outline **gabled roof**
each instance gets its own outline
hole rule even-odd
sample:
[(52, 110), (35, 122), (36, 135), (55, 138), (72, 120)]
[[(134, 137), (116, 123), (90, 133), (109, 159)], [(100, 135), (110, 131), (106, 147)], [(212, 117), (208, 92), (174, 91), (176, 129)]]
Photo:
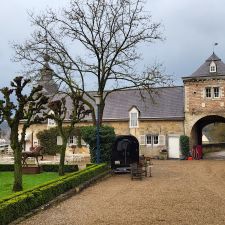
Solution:
[(140, 112), (139, 119), (173, 119), (177, 118), (181, 119), (184, 118), (184, 100), (183, 87), (163, 87), (159, 88), (155, 88), (152, 94), (152, 99), (146, 91), (142, 91), (142, 97), (140, 94), (139, 90), (135, 90), (133, 89), (115, 92), (111, 93), (107, 98), (106, 102), (103, 116), (103, 120), (118, 119), (118, 120), (123, 119), (129, 119), (129, 111), (132, 106), (136, 106)]
[[(219, 57), (213, 52), (213, 54), (197, 69), (191, 76), (182, 78), (185, 79), (183, 80), (190, 78), (206, 77), (210, 77), (225, 76), (225, 65)], [(216, 64), (216, 72), (214, 73), (210, 72), (209, 66), (212, 61)]]
[[(130, 89), (121, 91), (113, 92), (107, 96), (106, 100), (103, 117), (103, 121), (116, 121), (129, 120), (129, 112), (131, 108), (135, 106), (140, 112), (139, 119), (142, 120), (184, 120), (184, 91), (182, 86), (175, 87), (161, 87), (153, 89), (152, 98), (148, 95), (147, 91), (142, 91), (142, 97), (138, 89)], [(67, 102), (67, 108), (70, 112), (72, 110), (71, 106), (72, 106), (70, 98)], [(87, 120), (92, 120), (90, 115), (84, 118)], [(97, 92), (89, 92), (90, 95), (94, 96)], [(54, 97), (54, 99), (59, 98), (59, 95)], [(69, 119), (69, 116), (65, 119)]]

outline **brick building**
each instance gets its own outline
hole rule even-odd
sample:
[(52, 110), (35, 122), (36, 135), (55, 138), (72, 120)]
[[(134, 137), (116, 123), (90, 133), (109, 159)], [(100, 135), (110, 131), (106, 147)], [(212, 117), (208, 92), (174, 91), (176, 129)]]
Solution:
[[(224, 104), (225, 98), (224, 94), (225, 86), (225, 64), (214, 53), (190, 76), (183, 78), (184, 86), (155, 88), (152, 94), (152, 98), (143, 90), (141, 96), (139, 91), (134, 89), (120, 91), (111, 93), (107, 98), (103, 118), (103, 123), (114, 127), (117, 135), (124, 134), (131, 134), (135, 136), (139, 139), (140, 147), (140, 154), (152, 156), (158, 156), (161, 149), (167, 149), (170, 158), (180, 158), (179, 136), (184, 134), (189, 136), (191, 146), (202, 143), (202, 130), (206, 125), (216, 122), (225, 122), (225, 117)], [(52, 81), (52, 71), (47, 63), (41, 73), (41, 78), (39, 83), (45, 85), (44, 88), (49, 95), (55, 93), (56, 89), (54, 85), (49, 85)], [(50, 120), (43, 124), (30, 127), (27, 133), (27, 147), (38, 142), (36, 138), (36, 133), (41, 130), (54, 126), (54, 121)], [(82, 124), (91, 124), (91, 117), (86, 117)], [(69, 141), (71, 145), (75, 140), (72, 136)], [(45, 69), (47, 72), (47, 77), (44, 73)], [(32, 133), (32, 141), (30, 137)], [(68, 108), (71, 106), (68, 103)]]

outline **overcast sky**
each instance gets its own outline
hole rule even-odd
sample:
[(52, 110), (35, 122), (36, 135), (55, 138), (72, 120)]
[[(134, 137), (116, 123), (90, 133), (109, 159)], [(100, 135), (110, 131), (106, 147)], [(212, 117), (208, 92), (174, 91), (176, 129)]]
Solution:
[[(163, 32), (166, 39), (164, 42), (159, 42), (143, 47), (143, 63), (147, 65), (156, 61), (164, 63), (165, 72), (174, 76), (175, 84), (182, 85), (181, 77), (190, 75), (212, 54), (213, 48), (213, 43), (217, 42), (219, 44), (215, 49), (215, 53), (225, 62), (225, 0), (219, 0), (147, 0), (146, 9), (150, 11), (154, 20), (163, 23)], [(12, 78), (21, 70), (21, 65), (10, 61), (14, 53), (9, 43), (15, 41), (21, 43), (30, 35), (32, 30), (27, 13), (29, 11), (39, 12), (47, 7), (58, 8), (65, 5), (68, 1), (64, 0), (6, 0), (1, 2), (0, 15), (0, 87), (7, 85)]]

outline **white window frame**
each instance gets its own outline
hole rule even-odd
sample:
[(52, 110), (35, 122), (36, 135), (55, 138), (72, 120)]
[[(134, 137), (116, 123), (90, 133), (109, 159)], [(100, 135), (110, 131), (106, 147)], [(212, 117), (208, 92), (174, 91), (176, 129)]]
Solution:
[[(152, 138), (153, 146), (155, 146), (159, 145), (159, 135), (152, 135)], [(155, 138), (157, 138), (157, 143), (155, 143)]]
[[(219, 90), (222, 89), (218, 86), (213, 86), (215, 87), (205, 87), (205, 98), (210, 99), (219, 99), (221, 97), (220, 94), (221, 91)], [(210, 90), (210, 97), (208, 96), (207, 95), (207, 90)], [(218, 89), (218, 92), (215, 92), (215, 89)], [(218, 96), (215, 96), (215, 93), (218, 93)]]
[[(55, 126), (56, 126), (56, 121), (53, 119), (48, 118), (48, 121), (47, 119), (48, 126), (52, 127)], [(54, 112), (52, 110), (47, 114), (50, 115), (54, 115)]]
[(210, 64), (210, 73), (215, 73), (217, 70), (216, 64), (213, 60)]
[[(208, 98), (212, 98), (212, 88), (210, 87), (205, 87), (205, 97)], [(207, 90), (211, 91), (209, 92), (210, 94), (210, 96), (207, 96), (208, 92)]]
[[(148, 147), (152, 146), (152, 147), (160, 145), (159, 144), (159, 136), (161, 135), (155, 134), (148, 134), (146, 135), (145, 136), (145, 142)], [(157, 142), (155, 145), (155, 137), (157, 137)]]
[[(136, 107), (134, 107), (130, 110), (129, 115), (129, 127), (132, 128), (138, 128), (139, 126), (139, 120), (138, 122), (139, 117), (139, 113)], [(132, 115), (135, 115), (135, 119), (131, 118), (134, 116)]]
[[(213, 87), (213, 98), (220, 98), (220, 87)], [(218, 92), (215, 92), (215, 89), (218, 89)], [(218, 93), (218, 96), (215, 96), (215, 93)]]
[(77, 140), (76, 136), (71, 136), (68, 138), (68, 142), (69, 146), (73, 145), (77, 145)]
[[(146, 137), (146, 145), (151, 146), (152, 144), (152, 135), (148, 134), (149, 135), (146, 135), (145, 139)], [(149, 141), (150, 141), (150, 142), (149, 143)]]
[(48, 118), (48, 126), (56, 126), (56, 124), (55, 120)]

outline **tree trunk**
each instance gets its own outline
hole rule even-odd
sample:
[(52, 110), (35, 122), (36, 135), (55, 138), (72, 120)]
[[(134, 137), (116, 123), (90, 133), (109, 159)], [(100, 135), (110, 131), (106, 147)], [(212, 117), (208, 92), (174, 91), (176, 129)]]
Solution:
[(23, 190), (22, 181), (22, 161), (21, 163), (22, 155), (22, 149), (19, 147), (15, 147), (17, 148), (13, 149), (14, 153), (14, 178), (13, 191), (16, 192), (21, 191)]
[(105, 105), (106, 104), (102, 101), (100, 105), (99, 106), (99, 118), (98, 115), (96, 117), (100, 120), (98, 122), (100, 126), (102, 125), (103, 115)]
[(59, 171), (59, 176), (61, 176), (65, 175), (64, 169), (65, 157), (66, 147), (67, 143), (67, 139), (64, 139), (63, 137), (63, 144), (61, 149), (60, 158), (59, 169), (58, 173)]

